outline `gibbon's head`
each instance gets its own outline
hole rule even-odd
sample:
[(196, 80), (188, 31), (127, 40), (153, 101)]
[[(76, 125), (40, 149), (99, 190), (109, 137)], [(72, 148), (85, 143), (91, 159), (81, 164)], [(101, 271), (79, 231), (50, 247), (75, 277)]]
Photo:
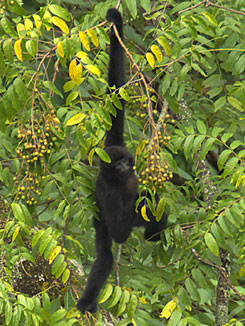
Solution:
[(133, 171), (134, 161), (134, 159), (130, 152), (124, 147), (120, 146), (112, 146), (105, 148), (105, 150), (111, 159), (111, 163), (107, 163), (103, 161), (101, 161), (101, 169), (104, 171), (116, 172), (120, 175)]

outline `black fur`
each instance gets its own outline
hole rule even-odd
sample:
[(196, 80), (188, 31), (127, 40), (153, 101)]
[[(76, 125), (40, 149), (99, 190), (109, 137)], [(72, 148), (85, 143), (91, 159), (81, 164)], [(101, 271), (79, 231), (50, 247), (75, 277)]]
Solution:
[[(110, 273), (113, 263), (113, 256), (111, 251), (112, 239), (118, 243), (122, 243), (126, 241), (130, 234), (134, 226), (145, 226), (145, 238), (151, 241), (155, 241), (160, 240), (160, 232), (166, 227), (167, 221), (167, 215), (163, 216), (160, 222), (156, 222), (150, 210), (147, 207), (147, 215), (151, 221), (147, 223), (140, 214), (136, 212), (135, 208), (138, 197), (138, 181), (133, 169), (134, 163), (133, 157), (129, 152), (124, 145), (123, 137), (124, 109), (122, 110), (117, 110), (117, 116), (112, 118), (112, 128), (106, 133), (106, 151), (112, 160), (110, 164), (101, 161), (100, 166), (100, 173), (97, 180), (96, 189), (96, 200), (99, 211), (99, 216), (100, 220), (94, 220), (94, 226), (96, 230), (96, 243), (97, 257), (93, 265), (83, 297), (78, 302), (77, 307), (82, 312), (88, 311), (92, 313), (97, 310), (97, 297), (102, 287)], [(123, 49), (115, 36), (112, 27), (111, 36), (109, 75), (109, 86), (115, 85), (117, 89), (124, 84)], [(110, 9), (107, 13), (107, 20), (113, 22), (117, 27), (120, 37), (123, 38), (123, 32), (122, 19), (120, 13), (115, 9)], [(138, 207), (139, 211), (144, 204), (142, 201)]]

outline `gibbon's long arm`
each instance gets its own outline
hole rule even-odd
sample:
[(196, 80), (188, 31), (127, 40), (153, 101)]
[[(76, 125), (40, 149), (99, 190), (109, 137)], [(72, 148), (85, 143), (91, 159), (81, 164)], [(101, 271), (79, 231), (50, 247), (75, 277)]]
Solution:
[[(110, 57), (108, 77), (108, 82), (110, 87), (115, 86), (117, 91), (124, 83), (124, 51), (116, 36), (112, 26), (111, 30), (110, 43)], [(116, 117), (112, 116), (112, 126), (110, 130), (106, 134), (105, 146), (108, 147), (114, 145), (120, 146), (124, 146), (123, 136), (124, 128), (124, 102), (125, 101), (121, 100), (122, 110), (117, 110), (117, 114)], [(114, 23), (116, 27), (120, 37), (123, 41), (123, 24), (121, 14), (115, 9), (109, 9), (107, 13), (106, 19), (110, 22)]]

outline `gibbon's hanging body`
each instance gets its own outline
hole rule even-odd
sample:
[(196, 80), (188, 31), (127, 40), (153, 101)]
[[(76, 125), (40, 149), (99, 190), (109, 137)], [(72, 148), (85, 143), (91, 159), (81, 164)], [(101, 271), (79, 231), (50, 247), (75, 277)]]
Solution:
[[(130, 234), (134, 226), (145, 226), (144, 238), (153, 241), (160, 240), (160, 233), (166, 227), (168, 215), (164, 214), (160, 222), (156, 222), (154, 217), (147, 207), (147, 215), (150, 219), (150, 222), (146, 222), (139, 213), (136, 213), (135, 208), (138, 197), (138, 181), (133, 169), (134, 163), (134, 158), (125, 147), (123, 139), (124, 125), (124, 101), (121, 100), (123, 110), (117, 110), (117, 116), (112, 118), (112, 128), (106, 133), (105, 150), (111, 159), (111, 163), (100, 162), (100, 172), (97, 180), (96, 189), (96, 202), (99, 209), (99, 221), (94, 218), (94, 225), (96, 232), (96, 243), (97, 257), (92, 267), (84, 294), (78, 301), (77, 308), (83, 313), (87, 311), (92, 313), (97, 311), (97, 298), (101, 289), (110, 273), (113, 263), (113, 257), (111, 249), (113, 239), (116, 243), (122, 243), (126, 241)], [(111, 87), (115, 85), (117, 90), (124, 84), (124, 51), (117, 38), (112, 26), (110, 40), (109, 86)], [(106, 16), (107, 20), (115, 25), (122, 40), (123, 40), (123, 25), (121, 15), (116, 9), (109, 9)], [(143, 203), (141, 203), (138, 208), (140, 212)]]

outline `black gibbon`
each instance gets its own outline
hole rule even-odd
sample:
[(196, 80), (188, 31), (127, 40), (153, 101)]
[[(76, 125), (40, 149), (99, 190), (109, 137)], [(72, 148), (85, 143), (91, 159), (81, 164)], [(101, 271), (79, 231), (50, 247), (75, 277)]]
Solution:
[[(113, 239), (116, 243), (122, 243), (126, 241), (130, 234), (134, 226), (145, 226), (144, 238), (153, 241), (160, 240), (160, 232), (166, 227), (167, 221), (167, 216), (165, 213), (160, 221), (157, 223), (149, 208), (146, 215), (150, 218), (150, 222), (145, 221), (140, 214), (136, 212), (136, 201), (138, 198), (138, 180), (133, 170), (134, 162), (134, 158), (125, 147), (123, 139), (124, 123), (124, 109), (122, 110), (117, 110), (117, 116), (112, 118), (112, 127), (106, 134), (105, 149), (111, 160), (109, 164), (103, 161), (100, 162), (100, 172), (97, 180), (96, 189), (96, 202), (99, 209), (99, 220), (94, 219), (94, 225), (96, 232), (96, 243), (97, 257), (92, 267), (84, 294), (78, 301), (77, 308), (83, 313), (87, 311), (92, 313), (97, 311), (97, 298), (101, 289), (110, 273), (113, 263), (113, 257), (111, 249)], [(115, 86), (118, 90), (124, 83), (124, 51), (119, 42), (112, 27), (110, 39), (109, 87)], [(123, 38), (123, 25), (121, 15), (116, 9), (109, 9), (106, 16), (107, 20), (115, 25), (122, 40)], [(144, 203), (140, 203), (138, 208), (139, 212)], [(123, 108), (124, 106), (123, 100), (121, 100)]]

